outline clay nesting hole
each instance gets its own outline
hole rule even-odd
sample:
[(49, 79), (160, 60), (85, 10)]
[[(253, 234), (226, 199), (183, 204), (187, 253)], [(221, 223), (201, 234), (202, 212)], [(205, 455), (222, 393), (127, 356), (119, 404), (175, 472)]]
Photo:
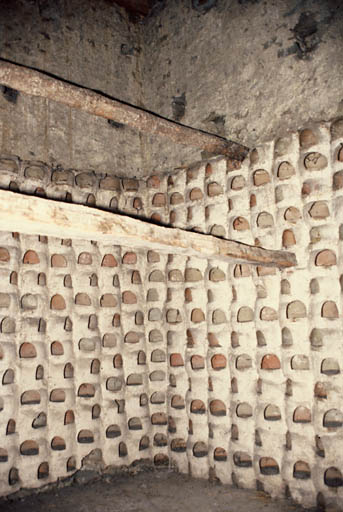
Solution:
[(191, 402), (191, 407), (190, 409), (191, 413), (196, 414), (205, 414), (206, 410), (206, 406), (205, 406), (204, 402), (198, 399), (196, 399)]
[(35, 358), (37, 355), (36, 349), (33, 344), (29, 343), (30, 342), (25, 342), (20, 346), (19, 353), (20, 358)]
[(81, 430), (78, 435), (78, 442), (81, 444), (85, 444), (92, 443), (94, 442), (94, 438), (93, 434), (90, 430), (84, 429), (85, 430)]
[(30, 264), (34, 265), (40, 263), (40, 261), (39, 257), (36, 252), (32, 250), (28, 250), (24, 255), (23, 259), (23, 263), (26, 264)]
[(308, 463), (300, 460), (295, 463), (293, 469), (293, 477), (299, 479), (303, 480), (310, 479), (311, 477), (311, 473), (310, 468)]
[(233, 454), (233, 461), (236, 466), (243, 468), (252, 467), (252, 460), (250, 455), (246, 452), (240, 451), (238, 451)]
[(264, 411), (264, 416), (265, 420), (270, 421), (277, 421), (281, 419), (281, 413), (279, 407), (273, 404), (271, 404), (267, 406)]
[(21, 404), (24, 405), (30, 405), (39, 404), (40, 402), (40, 395), (39, 391), (33, 390), (28, 390), (30, 391), (25, 391), (21, 396)]
[(59, 437), (60, 436), (56, 436), (52, 439), (51, 444), (51, 446), (52, 450), (57, 451), (62, 451), (66, 449), (66, 444), (63, 438)]
[(90, 253), (86, 252), (83, 252), (79, 254), (78, 259), (78, 264), (83, 265), (91, 265), (93, 261), (92, 259), (92, 255)]
[(247, 354), (242, 354), (236, 358), (236, 366), (237, 370), (243, 371), (248, 369), (252, 368), (252, 361), (251, 357)]
[(261, 474), (266, 475), (274, 475), (279, 474), (279, 467), (277, 463), (274, 458), (270, 457), (262, 457), (259, 462), (260, 470)]
[(342, 412), (337, 409), (331, 409), (324, 414), (323, 421), (323, 426), (327, 428), (334, 429), (339, 428), (343, 426), (343, 416)]
[(42, 462), (39, 466), (37, 472), (37, 478), (40, 479), (44, 479), (48, 477), (49, 475), (49, 466), (48, 462)]
[(253, 415), (253, 411), (251, 406), (248, 403), (244, 402), (240, 404), (239, 404), (236, 409), (236, 413), (237, 417), (246, 419), (247, 418), (251, 417)]
[(226, 416), (226, 407), (223, 401), (216, 399), (217, 400), (212, 400), (210, 403), (210, 411), (213, 416)]
[(321, 368), (321, 373), (330, 376), (336, 375), (340, 373), (340, 368), (338, 363), (336, 359), (332, 358), (327, 358), (322, 361)]
[(157, 363), (161, 363), (166, 361), (166, 355), (164, 351), (160, 349), (157, 349), (153, 351), (151, 355), (151, 361)]
[(158, 425), (162, 426), (163, 425), (167, 425), (168, 422), (166, 414), (161, 412), (157, 412), (159, 413), (154, 413), (151, 417), (151, 424), (154, 425)]
[(164, 392), (156, 392), (151, 395), (150, 400), (151, 404), (161, 404), (165, 403), (165, 396)]
[(268, 370), (277, 370), (281, 368), (281, 366), (279, 358), (274, 354), (266, 354), (263, 358), (261, 364), (261, 369)]
[(296, 423), (310, 423), (312, 419), (311, 415), (311, 411), (306, 407), (302, 406), (298, 406), (295, 410), (293, 414), (293, 422)]
[(59, 254), (53, 254), (51, 258), (51, 267), (53, 267), (62, 268), (67, 267), (67, 261), (65, 257), (63, 255)]
[(73, 424), (75, 423), (75, 419), (74, 412), (71, 410), (67, 410), (64, 417), (64, 425)]
[(2, 380), (2, 384), (5, 385), (12, 384), (14, 381), (14, 371), (11, 369), (7, 369), (4, 373)]
[(57, 294), (51, 298), (50, 308), (53, 310), (58, 310), (56, 311), (63, 310), (66, 308), (66, 304), (64, 299), (61, 295)]
[(183, 398), (179, 395), (174, 395), (172, 398), (171, 403), (171, 407), (173, 407), (175, 409), (180, 410), (185, 408), (185, 402)]
[(186, 442), (184, 439), (180, 438), (175, 438), (177, 439), (173, 439), (171, 443), (171, 450), (178, 453), (182, 453), (186, 452), (187, 446)]
[(51, 345), (50, 347), (51, 355), (56, 356), (62, 356), (64, 353), (64, 349), (62, 343), (58, 341), (54, 341)]
[(121, 430), (119, 426), (115, 424), (111, 425), (106, 429), (106, 438), (111, 439), (113, 439), (121, 436)]
[(215, 354), (211, 359), (211, 364), (213, 369), (218, 371), (226, 368), (227, 362), (226, 357), (222, 354)]
[(39, 448), (37, 442), (33, 440), (27, 440), (20, 445), (20, 453), (27, 456), (38, 455), (39, 453)]
[(58, 402), (56, 403), (64, 402), (66, 398), (65, 391), (62, 389), (55, 389), (51, 391), (50, 396), (50, 401), (53, 402)]
[(104, 267), (113, 268), (118, 266), (117, 260), (115, 258), (112, 254), (105, 254), (102, 260), (101, 266)]
[(339, 487), (343, 486), (343, 480), (341, 471), (338, 468), (334, 467), (330, 467), (325, 471), (324, 478), (324, 482), (327, 486), (332, 487)]
[(199, 441), (201, 442), (196, 442), (193, 447), (193, 455), (198, 458), (205, 457), (208, 455), (208, 449), (207, 445), (203, 442)]
[(93, 385), (89, 383), (84, 383), (79, 387), (78, 394), (79, 397), (88, 398), (94, 397), (95, 393), (95, 389)]

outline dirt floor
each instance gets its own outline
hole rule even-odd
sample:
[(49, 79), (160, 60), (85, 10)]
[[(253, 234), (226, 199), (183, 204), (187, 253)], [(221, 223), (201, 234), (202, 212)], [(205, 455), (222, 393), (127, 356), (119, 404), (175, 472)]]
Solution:
[(286, 500), (272, 500), (263, 493), (238, 489), (206, 481), (194, 479), (166, 470), (155, 472), (145, 472), (132, 476), (108, 476), (100, 480), (86, 483), (74, 483), (70, 486), (51, 489), (38, 494), (9, 500), (0, 500), (0, 512), (7, 512), (163, 512), (189, 511), (204, 512), (260, 512), (284, 512), (288, 511), (299, 512), (304, 510)]

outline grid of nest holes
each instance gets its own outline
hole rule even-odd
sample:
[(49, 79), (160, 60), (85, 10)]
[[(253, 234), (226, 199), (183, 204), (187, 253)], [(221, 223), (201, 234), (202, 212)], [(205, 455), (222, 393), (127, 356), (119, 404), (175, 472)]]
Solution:
[[(137, 261), (137, 254), (99, 254), (95, 247), (76, 253), (74, 268), (79, 269), (94, 265), (94, 273), (86, 272), (89, 286), (100, 287), (102, 294), (83, 290), (71, 295), (73, 273), (65, 273), (71, 259), (56, 252), (49, 257), (45, 267), (24, 279), (26, 265), (43, 265), (42, 252), (29, 248), (18, 261), (19, 240), (16, 236), (1, 248), (2, 267), (14, 267), (6, 275), (10, 286), (20, 285), (20, 299), (15, 310), (10, 291), (1, 295), (2, 308), (10, 313), (1, 320), (1, 335), (15, 338), (18, 355), (29, 364), (40, 355), (34, 342), (26, 346), (33, 356), (25, 357), (25, 345), (16, 334), (16, 315), (20, 313), (31, 327), (32, 311), (40, 307), (49, 310), (49, 321), (45, 323), (43, 313), (36, 324), (36, 331), (44, 336), (62, 329), (68, 332), (83, 319), (82, 309), (95, 307), (111, 313), (103, 315), (100, 337), (86, 337), (73, 341), (74, 358), (77, 349), (89, 353), (90, 375), (99, 375), (105, 353), (110, 353), (110, 364), (121, 376), (103, 374), (101, 381), (107, 390), (118, 394), (114, 410), (123, 420), (95, 431), (90, 428), (75, 431), (75, 452), (84, 444), (97, 441), (96, 436), (103, 435), (105, 439), (122, 438), (118, 445), (118, 456), (127, 457), (130, 450), (142, 451), (153, 446), (161, 451), (155, 455), (155, 463), (168, 464), (167, 437), (171, 438), (171, 451), (176, 454), (189, 453), (198, 460), (209, 460), (217, 473), (226, 461), (232, 469), (232, 479), (240, 483), (251, 476), (268, 489), (268, 480), (281, 477), (288, 483), (286, 490), (291, 493), (314, 483), (318, 502), (323, 501), (329, 491), (343, 485), (337, 449), (343, 424), (342, 412), (337, 406), (342, 389), (340, 359), (334, 348), (341, 332), (341, 309), (342, 277), (340, 256), (342, 232), (336, 206), (340, 204), (342, 191), (343, 122), (336, 122), (329, 130), (326, 126), (301, 132), (300, 136), (279, 140), (271, 151), (252, 152), (249, 167), (255, 189), (231, 199), (231, 206), (224, 194), (226, 212), (247, 204), (257, 218), (260, 204), (273, 219), (265, 233), (259, 232), (260, 238), (267, 241), (284, 240), (286, 232), (278, 227), (285, 224), (297, 246), (311, 248), (306, 265), (281, 279), (277, 271), (260, 267), (256, 271), (246, 265), (202, 268), (169, 258), (167, 276), (164, 258), (151, 252), (144, 256), (148, 261)], [(129, 399), (133, 411), (146, 406), (153, 412), (146, 417), (127, 415), (128, 402), (123, 396), (132, 385), (146, 387), (157, 381), (154, 401), (145, 393), (137, 393), (137, 401)], [(43, 305), (36, 303), (32, 293), (23, 293), (25, 286), (47, 286), (51, 291), (59, 272), (63, 278), (56, 287), (58, 293), (46, 293)], [(141, 436), (133, 449), (125, 443), (125, 434), (146, 429), (146, 421), (159, 429), (151, 441), (149, 435)], [(126, 360), (145, 365), (159, 364), (161, 369), (150, 372), (131, 373), (122, 379)], [(213, 374), (205, 390), (192, 382), (185, 389), (183, 366), (189, 375)], [(180, 387), (180, 394), (172, 395), (169, 414), (160, 389), (170, 369), (169, 387)], [(74, 384), (72, 394), (61, 388), (49, 390), (45, 400), (57, 404), (76, 394)], [(197, 418), (202, 416), (208, 428), (205, 439), (192, 442), (189, 449), (188, 437), (193, 436)], [(76, 385), (79, 399), (96, 399), (96, 384), (81, 382)], [(227, 184), (227, 161), (219, 161), (203, 168), (211, 176), (219, 173)], [(66, 341), (50, 342), (51, 360), (66, 355)], [(116, 277), (99, 282), (99, 274), (119, 265), (125, 289)], [(92, 421), (102, 417), (106, 393), (91, 409)], [(14, 384), (18, 378), (8, 364), (3, 373), (3, 386)], [(86, 314), (87, 329), (99, 329), (99, 314)], [(5, 340), (2, 344), (2, 364), (16, 356)], [(160, 302), (146, 314), (136, 308), (146, 300)], [(18, 482), (20, 467), (11, 467), (8, 474), (10, 484)], [(64, 379), (77, 377), (67, 362), (61, 373)], [(222, 417), (232, 432), (229, 442), (221, 430)], [(17, 431), (12, 417), (5, 423), (8, 435)], [(44, 364), (38, 364), (36, 370), (36, 381), (44, 379)], [(254, 181), (264, 170), (269, 175), (262, 184)], [(143, 293), (138, 291), (144, 281), (155, 284)], [(172, 187), (185, 179), (185, 174), (173, 177)], [(286, 177), (280, 169), (285, 161), (291, 172)], [(77, 464), (77, 457), (70, 456), (68, 471)], [(125, 278), (125, 265), (138, 265)], [(80, 412), (89, 423), (89, 406)], [(224, 301), (231, 302), (231, 307), (212, 307)], [(10, 454), (4, 449), (2, 460), (9, 463)], [(75, 425), (75, 411), (70, 408), (72, 421), (65, 424)], [(269, 171), (255, 168), (263, 160)], [(161, 343), (161, 349), (148, 349), (154, 342)], [(103, 352), (95, 359), (92, 353), (99, 347)], [(229, 169), (233, 180), (240, 169)], [(150, 322), (160, 322), (160, 328), (152, 329)], [(163, 310), (163, 301), (176, 303)], [(251, 238), (253, 230), (240, 230)], [(165, 323), (169, 329), (166, 338), (162, 327)], [(72, 247), (70, 241), (62, 241), (63, 247)], [(25, 392), (20, 397), (20, 404), (25, 405)], [(273, 185), (273, 194), (262, 191)], [(186, 432), (183, 419), (190, 418)], [(118, 326), (120, 333), (114, 338), (113, 333)], [(2, 415), (9, 401), (4, 399)], [(140, 343), (146, 350), (136, 350)], [(192, 283), (179, 288), (181, 282)], [(28, 405), (38, 405), (30, 399)], [(114, 293), (111, 287), (121, 288)], [(150, 263), (157, 267), (150, 271)], [(59, 396), (64, 400), (50, 400)], [(204, 344), (205, 331), (208, 343)]]
[[(173, 225), (265, 247), (276, 249), (283, 248), (293, 250), (301, 257), (303, 248), (317, 243), (320, 238), (321, 225), (333, 222), (333, 213), (330, 202), (340, 195), (343, 184), (343, 121), (339, 120), (332, 124), (317, 125), (253, 150), (244, 162), (240, 162), (218, 158), (206, 164), (201, 163), (182, 172), (168, 177), (169, 222)], [(304, 229), (305, 222), (309, 229)]]
[[(0, 400), (1, 414), (2, 443), (0, 460), (3, 486), (2, 492), (22, 486), (36, 486), (69, 474), (79, 466), (82, 459), (95, 447), (102, 447), (106, 464), (125, 464), (137, 459), (152, 457), (157, 466), (168, 465), (166, 397), (167, 359), (163, 326), (165, 319), (163, 306), (166, 298), (165, 258), (152, 251), (137, 253), (117, 247), (100, 248), (96, 243), (71, 241), (6, 233), (2, 235), (0, 259), (3, 288), (0, 294), (1, 320), (0, 324), (1, 338), (0, 348), (2, 391)], [(146, 301), (152, 306), (144, 313), (141, 308)]]
[[(154, 448), (156, 465), (169, 464), (168, 443), (176, 463), (178, 454), (188, 453), (197, 461), (210, 459), (220, 475), (220, 464), (230, 461), (233, 469), (231, 477), (238, 482), (249, 467), (262, 476), (269, 477), (289, 469), (280, 467), (283, 459), (284, 445), (272, 446), (276, 438), (284, 431), (286, 450), (290, 451), (313, 436), (316, 456), (323, 459), (323, 483), (332, 488), (343, 485), (339, 468), (325, 465), (325, 435), (336, 436), (343, 425), (343, 415), (336, 406), (340, 388), (340, 359), (332, 357), (323, 340), (331, 334), (339, 318), (337, 305), (332, 301), (324, 301), (317, 316), (310, 322), (306, 305), (301, 300), (290, 300), (291, 290), (296, 283), (284, 278), (280, 283), (276, 270), (259, 267), (256, 272), (246, 265), (214, 266), (182, 259), (175, 256), (163, 257), (152, 251), (140, 254), (115, 248), (105, 253), (94, 244), (77, 249), (78, 241), (37, 239), (8, 233), (6, 243), (0, 250), (2, 273), (7, 279), (1, 296), (2, 424), (7, 436), (13, 436), (13, 445), (8, 437), (0, 455), (10, 486), (20, 483), (21, 473), (35, 468), (36, 479), (49, 477), (49, 464), (53, 463), (55, 477), (73, 471), (81, 458), (89, 452), (89, 446), (107, 443), (115, 461), (139, 458), (146, 449)], [(311, 478), (311, 462), (301, 459), (294, 462), (292, 477), (302, 485)], [(307, 353), (294, 353), (294, 340), (312, 325), (316, 325), (298, 346), (307, 347)], [(279, 312), (268, 303), (276, 288), (281, 297)], [(171, 394), (168, 413), (165, 393), (168, 363)], [(230, 450), (220, 428), (228, 425), (231, 431)], [(156, 303), (145, 314), (138, 307), (144, 301)], [(247, 285), (256, 307), (245, 306)], [(310, 369), (321, 376), (318, 381), (310, 378)], [(192, 441), (202, 433), (205, 429), (206, 439)], [(276, 383), (279, 387), (277, 401), (273, 395)], [(23, 432), (16, 432), (17, 421), (23, 426)], [(222, 306), (223, 292), (227, 297), (227, 307)], [(62, 451), (66, 454), (64, 459), (53, 455)], [(279, 321), (284, 324), (278, 341)], [(234, 285), (228, 293), (228, 276)], [(54, 387), (45, 379), (52, 374)], [(265, 403), (269, 394), (274, 401)], [(148, 435), (152, 424), (155, 433)], [(279, 393), (283, 389), (286, 403)], [(162, 327), (167, 322), (167, 335)], [(204, 379), (205, 371), (211, 378)]]
[[(343, 232), (341, 209), (343, 181), (343, 119), (330, 124), (317, 125), (254, 150), (242, 165), (221, 159), (197, 166), (184, 173), (168, 177), (169, 201), (173, 207), (169, 221), (176, 225), (275, 249), (284, 248), (296, 251), (299, 267), (292, 273), (283, 272), (280, 284), (279, 273), (272, 269), (258, 268), (256, 273), (247, 265), (235, 265), (230, 275), (233, 285), (233, 313), (231, 317), (231, 347), (234, 353), (246, 348), (246, 353), (234, 357), (234, 368), (230, 367), (230, 373), (240, 370), (240, 376), (231, 380), (231, 393), (239, 393), (237, 406), (231, 402), (230, 414), (235, 418), (231, 425), (231, 437), (238, 451), (233, 447), (233, 480), (244, 486), (249, 479), (249, 467), (258, 478), (258, 485), (271, 491), (279, 476), (288, 483), (285, 488), (279, 480), (280, 488), (301, 500), (304, 488), (321, 506), (327, 497), (334, 497), (337, 487), (342, 487), (341, 459), (337, 453), (343, 417), (339, 399), (342, 388), (339, 341), (342, 332), (341, 317), (343, 282), (341, 251)], [(241, 385), (243, 371), (252, 378)], [(223, 448), (222, 459), (231, 458)], [(240, 400), (248, 389), (246, 403)], [(252, 379), (257, 369), (258, 379)], [(223, 405), (222, 414), (228, 413)]]
[[(252, 486), (257, 482), (260, 488), (271, 491), (277, 481), (282, 490), (292, 494), (307, 486), (308, 492), (313, 494), (312, 478), (317, 489), (335, 489), (343, 484), (342, 476), (337, 463), (336, 449), (343, 423), (343, 415), (338, 405), (342, 386), (339, 354), (333, 358), (330, 341), (334, 342), (342, 329), (337, 306), (340, 302), (339, 278), (329, 265), (316, 271), (319, 279), (314, 280), (306, 269), (303, 276), (294, 275), (281, 279), (275, 269), (259, 268), (255, 271), (247, 265), (231, 265), (227, 273), (218, 267), (206, 269), (203, 275), (197, 268), (186, 268), (185, 279), (188, 285), (185, 289), (187, 337), (186, 351), (170, 355), (170, 386), (179, 387), (183, 373), (173, 375), (177, 369), (185, 366), (189, 377), (188, 384), (182, 395), (172, 396), (168, 431), (175, 436), (174, 442), (179, 451), (190, 451), (186, 439), (207, 438), (200, 442), (191, 442), (193, 456), (209, 460), (213, 473), (224, 481), (228, 481), (228, 465), (232, 472), (229, 476), (237, 485)], [(183, 439), (176, 436), (184, 427), (181, 414), (176, 413), (174, 409), (183, 409), (188, 406), (188, 430)], [(303, 293), (303, 285), (311, 295), (310, 304), (294, 298)], [(207, 309), (194, 308), (195, 302), (201, 302), (201, 293), (208, 288), (202, 301), (207, 301)], [(314, 282), (319, 280), (324, 288), (322, 299)], [(325, 300), (325, 294), (332, 298), (334, 287), (338, 296), (337, 301)], [(206, 319), (208, 332), (200, 327)], [(228, 286), (227, 276), (233, 284), (231, 291)], [(250, 298), (251, 306), (247, 306), (247, 294)], [(312, 319), (308, 312), (316, 310)], [(222, 307), (226, 300), (230, 308)], [(197, 468), (193, 465), (193, 473), (197, 474)], [(206, 476), (206, 466), (201, 476)]]
[(165, 187), (166, 189), (166, 178), (153, 175), (144, 180), (129, 178), (121, 178), (111, 175), (102, 174), (91, 171), (80, 171), (73, 169), (52, 168), (43, 162), (22, 160), (18, 156), (6, 155), (0, 155), (0, 187), (16, 192), (20, 192), (62, 201), (84, 204), (91, 207), (96, 207), (114, 212), (121, 211), (134, 215), (144, 216), (156, 222), (167, 222)]

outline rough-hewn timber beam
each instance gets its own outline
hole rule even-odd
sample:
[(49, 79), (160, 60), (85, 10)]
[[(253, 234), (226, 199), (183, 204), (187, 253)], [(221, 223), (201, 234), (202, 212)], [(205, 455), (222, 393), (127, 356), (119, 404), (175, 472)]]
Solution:
[(236, 242), (175, 228), (164, 227), (123, 215), (116, 214), (76, 204), (64, 203), (46, 199), (0, 190), (0, 230), (65, 238), (83, 239), (94, 240), (115, 245), (122, 245), (137, 248), (146, 248), (162, 252), (217, 259), (227, 261), (245, 262), (259, 265), (272, 266), (283, 268), (296, 265), (295, 254), (284, 251), (268, 250)]
[(144, 110), (105, 96), (88, 89), (80, 87), (23, 66), (19, 66), (0, 59), (0, 84), (30, 95), (46, 98), (79, 110), (124, 124), (143, 132), (167, 138), (178, 144), (195, 147), (213, 154), (222, 154), (234, 159), (243, 160), (248, 151), (246, 147), (218, 136), (211, 134), (182, 125), (148, 112)]

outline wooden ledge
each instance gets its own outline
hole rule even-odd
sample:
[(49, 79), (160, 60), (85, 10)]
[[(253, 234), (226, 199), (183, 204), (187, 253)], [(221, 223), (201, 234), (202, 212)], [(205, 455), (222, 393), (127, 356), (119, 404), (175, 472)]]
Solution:
[(134, 248), (144, 248), (162, 252), (222, 260), (228, 262), (248, 263), (257, 265), (284, 268), (296, 266), (296, 258), (294, 254), (286, 251), (269, 250), (229, 240), (225, 240), (209, 235), (192, 232), (183, 229), (164, 227), (123, 215), (116, 214), (81, 205), (60, 202), (3, 190), (0, 190), (0, 230), (73, 239), (93, 240), (108, 244), (128, 246)]

